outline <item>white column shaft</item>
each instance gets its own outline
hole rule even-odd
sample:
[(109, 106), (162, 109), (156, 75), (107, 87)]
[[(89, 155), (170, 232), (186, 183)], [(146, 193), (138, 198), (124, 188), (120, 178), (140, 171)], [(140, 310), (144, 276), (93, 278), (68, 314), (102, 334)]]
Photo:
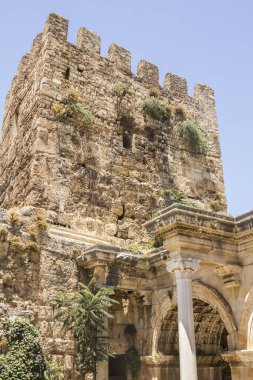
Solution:
[(186, 272), (176, 272), (177, 289), (178, 311), (179, 344), (180, 366), (180, 380), (197, 380), (197, 373), (196, 350), (195, 340), (194, 321), (193, 309), (192, 290), (192, 285), (191, 274)]

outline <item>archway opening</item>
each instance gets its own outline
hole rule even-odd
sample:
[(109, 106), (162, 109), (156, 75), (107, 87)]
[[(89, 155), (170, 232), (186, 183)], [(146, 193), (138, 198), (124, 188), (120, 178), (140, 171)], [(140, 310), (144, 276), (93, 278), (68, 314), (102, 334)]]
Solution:
[[(227, 337), (228, 333), (218, 311), (218, 309), (199, 299), (193, 299), (194, 324), (195, 332), (196, 348), (199, 377), (204, 379), (207, 375), (209, 380), (219, 379), (226, 380), (231, 380), (231, 372), (226, 362), (223, 361), (221, 353), (228, 350), (228, 346)], [(158, 352), (167, 356), (179, 356), (178, 331), (178, 309), (176, 304), (169, 311), (161, 326), (161, 331), (158, 343)]]

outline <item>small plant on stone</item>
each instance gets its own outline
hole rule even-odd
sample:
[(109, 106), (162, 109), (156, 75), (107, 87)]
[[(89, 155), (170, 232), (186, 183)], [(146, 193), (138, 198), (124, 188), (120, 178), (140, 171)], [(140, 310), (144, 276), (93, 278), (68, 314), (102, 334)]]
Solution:
[(57, 101), (53, 102), (52, 107), (51, 107), (54, 113), (59, 120), (66, 120), (67, 118), (71, 118), (75, 119), (83, 124), (83, 126), (89, 127), (93, 125), (94, 121), (93, 114), (82, 105), (79, 101), (79, 94), (77, 90), (73, 89), (69, 89), (67, 95), (62, 102)]
[(47, 236), (47, 232), (49, 227), (49, 223), (46, 220), (46, 214), (45, 210), (38, 210), (36, 213), (36, 220), (26, 228), (32, 240), (35, 241), (39, 240), (40, 244), (43, 238), (43, 237)]
[(46, 369), (44, 373), (44, 379), (42, 380), (63, 380), (64, 378), (63, 370), (55, 361), (51, 360), (46, 360)]
[(184, 192), (180, 191), (178, 191), (168, 188), (167, 190), (166, 188), (164, 192), (171, 202), (172, 203), (178, 203), (194, 207), (197, 207), (197, 205), (196, 201), (193, 200), (188, 197)]
[(36, 242), (31, 241), (29, 242), (25, 245), (25, 249), (32, 252), (39, 252), (41, 248)]
[(161, 236), (155, 236), (153, 237), (149, 240), (147, 241), (149, 242), (145, 243), (144, 248), (150, 250), (148, 249), (158, 248), (162, 246), (163, 244), (163, 237)]
[(83, 123), (86, 127), (87, 126), (91, 127), (94, 123), (94, 117), (92, 113), (92, 112), (84, 108), (81, 104), (77, 104), (76, 107), (76, 108), (80, 115)]
[(152, 87), (151, 89), (150, 87), (149, 94), (151, 97), (155, 97), (159, 98), (161, 96), (161, 92), (160, 88), (156, 87)]
[(210, 200), (210, 205), (211, 209), (215, 212), (221, 212), (225, 211), (225, 206), (222, 204), (220, 195), (218, 193), (214, 196), (216, 197), (211, 201)]
[(164, 194), (169, 197), (172, 197), (174, 193), (174, 190), (170, 188), (168, 188), (164, 190)]
[(122, 82), (118, 82), (114, 84), (112, 91), (113, 96), (115, 96), (122, 99), (122, 98), (126, 96), (126, 95), (131, 93), (130, 89), (130, 85), (127, 83)]
[(55, 101), (54, 103), (53, 101), (52, 107), (51, 107), (57, 118), (62, 119), (67, 118), (65, 117), (69, 116), (69, 110), (67, 106), (67, 105)]
[(16, 207), (9, 209), (7, 214), (8, 220), (13, 227), (17, 227), (21, 225), (22, 219), (21, 213), (17, 207)]
[(132, 251), (134, 253), (136, 253), (141, 252), (141, 251), (143, 248), (141, 244), (136, 242), (132, 242), (134, 243), (129, 244), (128, 249)]
[(24, 252), (26, 249), (26, 245), (20, 240), (21, 241), (16, 240), (12, 240), (11, 242), (10, 240), (11, 246), (15, 251), (20, 252)]
[(11, 273), (4, 273), (2, 277), (4, 287), (5, 286), (11, 286), (13, 282), (14, 275)]
[(0, 227), (0, 242), (2, 242), (6, 241), (8, 233), (8, 231), (5, 227), (1, 226)]
[(206, 154), (207, 152), (207, 143), (201, 132), (199, 128), (192, 120), (188, 119), (177, 124), (177, 132), (180, 139), (183, 140), (189, 150), (193, 151), (196, 153)]
[(164, 354), (162, 352), (158, 351), (154, 356), (154, 361), (157, 363), (161, 364), (163, 362), (164, 358)]
[(145, 113), (146, 114), (152, 118), (152, 119), (165, 122), (167, 118), (168, 120), (168, 111), (164, 102), (158, 98), (154, 96), (149, 96), (151, 97), (146, 98), (143, 104), (143, 109)]

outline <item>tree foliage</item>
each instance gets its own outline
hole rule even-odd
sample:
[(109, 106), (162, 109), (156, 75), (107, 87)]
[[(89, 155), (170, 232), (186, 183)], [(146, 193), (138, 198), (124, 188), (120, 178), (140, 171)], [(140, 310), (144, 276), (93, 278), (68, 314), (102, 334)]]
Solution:
[(3, 321), (2, 335), (0, 341), (0, 380), (59, 380), (63, 379), (62, 371), (56, 364), (46, 359), (43, 352), (39, 335), (36, 329), (28, 320), (20, 318), (11, 319), (5, 318)]
[(96, 288), (94, 279), (87, 285), (79, 284), (79, 290), (71, 293), (67, 293), (61, 292), (55, 297), (54, 302), (56, 311), (55, 318), (63, 318), (65, 328), (71, 328), (78, 345), (78, 366), (82, 375), (90, 373), (96, 374), (96, 363), (100, 361), (106, 360), (111, 353), (111, 349), (109, 340), (104, 323), (105, 317), (112, 318), (112, 315), (105, 311), (116, 301), (111, 298), (113, 291), (108, 288)]
[(26, 379), (41, 380), (45, 378), (43, 376), (46, 365), (42, 350), (39, 336), (34, 326), (24, 319), (18, 319), (11, 320), (6, 318), (3, 322), (3, 334), (1, 342), (6, 342), (6, 345), (1, 345), (2, 348), (0, 356), (0, 379), (3, 380), (28, 380)]

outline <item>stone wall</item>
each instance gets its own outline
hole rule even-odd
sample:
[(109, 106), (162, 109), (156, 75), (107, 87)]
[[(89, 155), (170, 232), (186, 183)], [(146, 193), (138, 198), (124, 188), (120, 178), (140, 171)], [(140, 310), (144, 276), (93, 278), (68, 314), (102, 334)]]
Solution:
[[(85, 231), (94, 235), (114, 237), (125, 240), (145, 238), (145, 232), (141, 225), (159, 210), (169, 204), (171, 192), (182, 192), (190, 202), (195, 201), (198, 206), (210, 209), (212, 202), (218, 199), (222, 208), (226, 208), (217, 123), (213, 91), (205, 85), (195, 85), (194, 97), (188, 96), (186, 80), (173, 74), (166, 74), (163, 87), (158, 86), (159, 74), (157, 67), (143, 60), (139, 62), (136, 75), (131, 72), (131, 57), (128, 51), (114, 44), (110, 46), (107, 58), (100, 56), (100, 36), (84, 28), (79, 29), (76, 46), (67, 41), (68, 20), (52, 13), (46, 22), (44, 30), (35, 40), (30, 53), (22, 59), (6, 101), (2, 140), (0, 146), (0, 204), (5, 208), (29, 205), (45, 208), (54, 212), (56, 223)], [(199, 126), (208, 144), (208, 150), (206, 155), (191, 151), (178, 137), (177, 124), (181, 119), (187, 115)], [(71, 90), (76, 90), (79, 95), (78, 102), (94, 115), (94, 125), (85, 128), (81, 121), (72, 116), (59, 119), (51, 108), (56, 104), (64, 104)], [(144, 113), (143, 104), (154, 87), (161, 90), (160, 100), (170, 108), (170, 115), (166, 120), (158, 121)], [(127, 88), (126, 94), (120, 96), (117, 88), (123, 83)]]

